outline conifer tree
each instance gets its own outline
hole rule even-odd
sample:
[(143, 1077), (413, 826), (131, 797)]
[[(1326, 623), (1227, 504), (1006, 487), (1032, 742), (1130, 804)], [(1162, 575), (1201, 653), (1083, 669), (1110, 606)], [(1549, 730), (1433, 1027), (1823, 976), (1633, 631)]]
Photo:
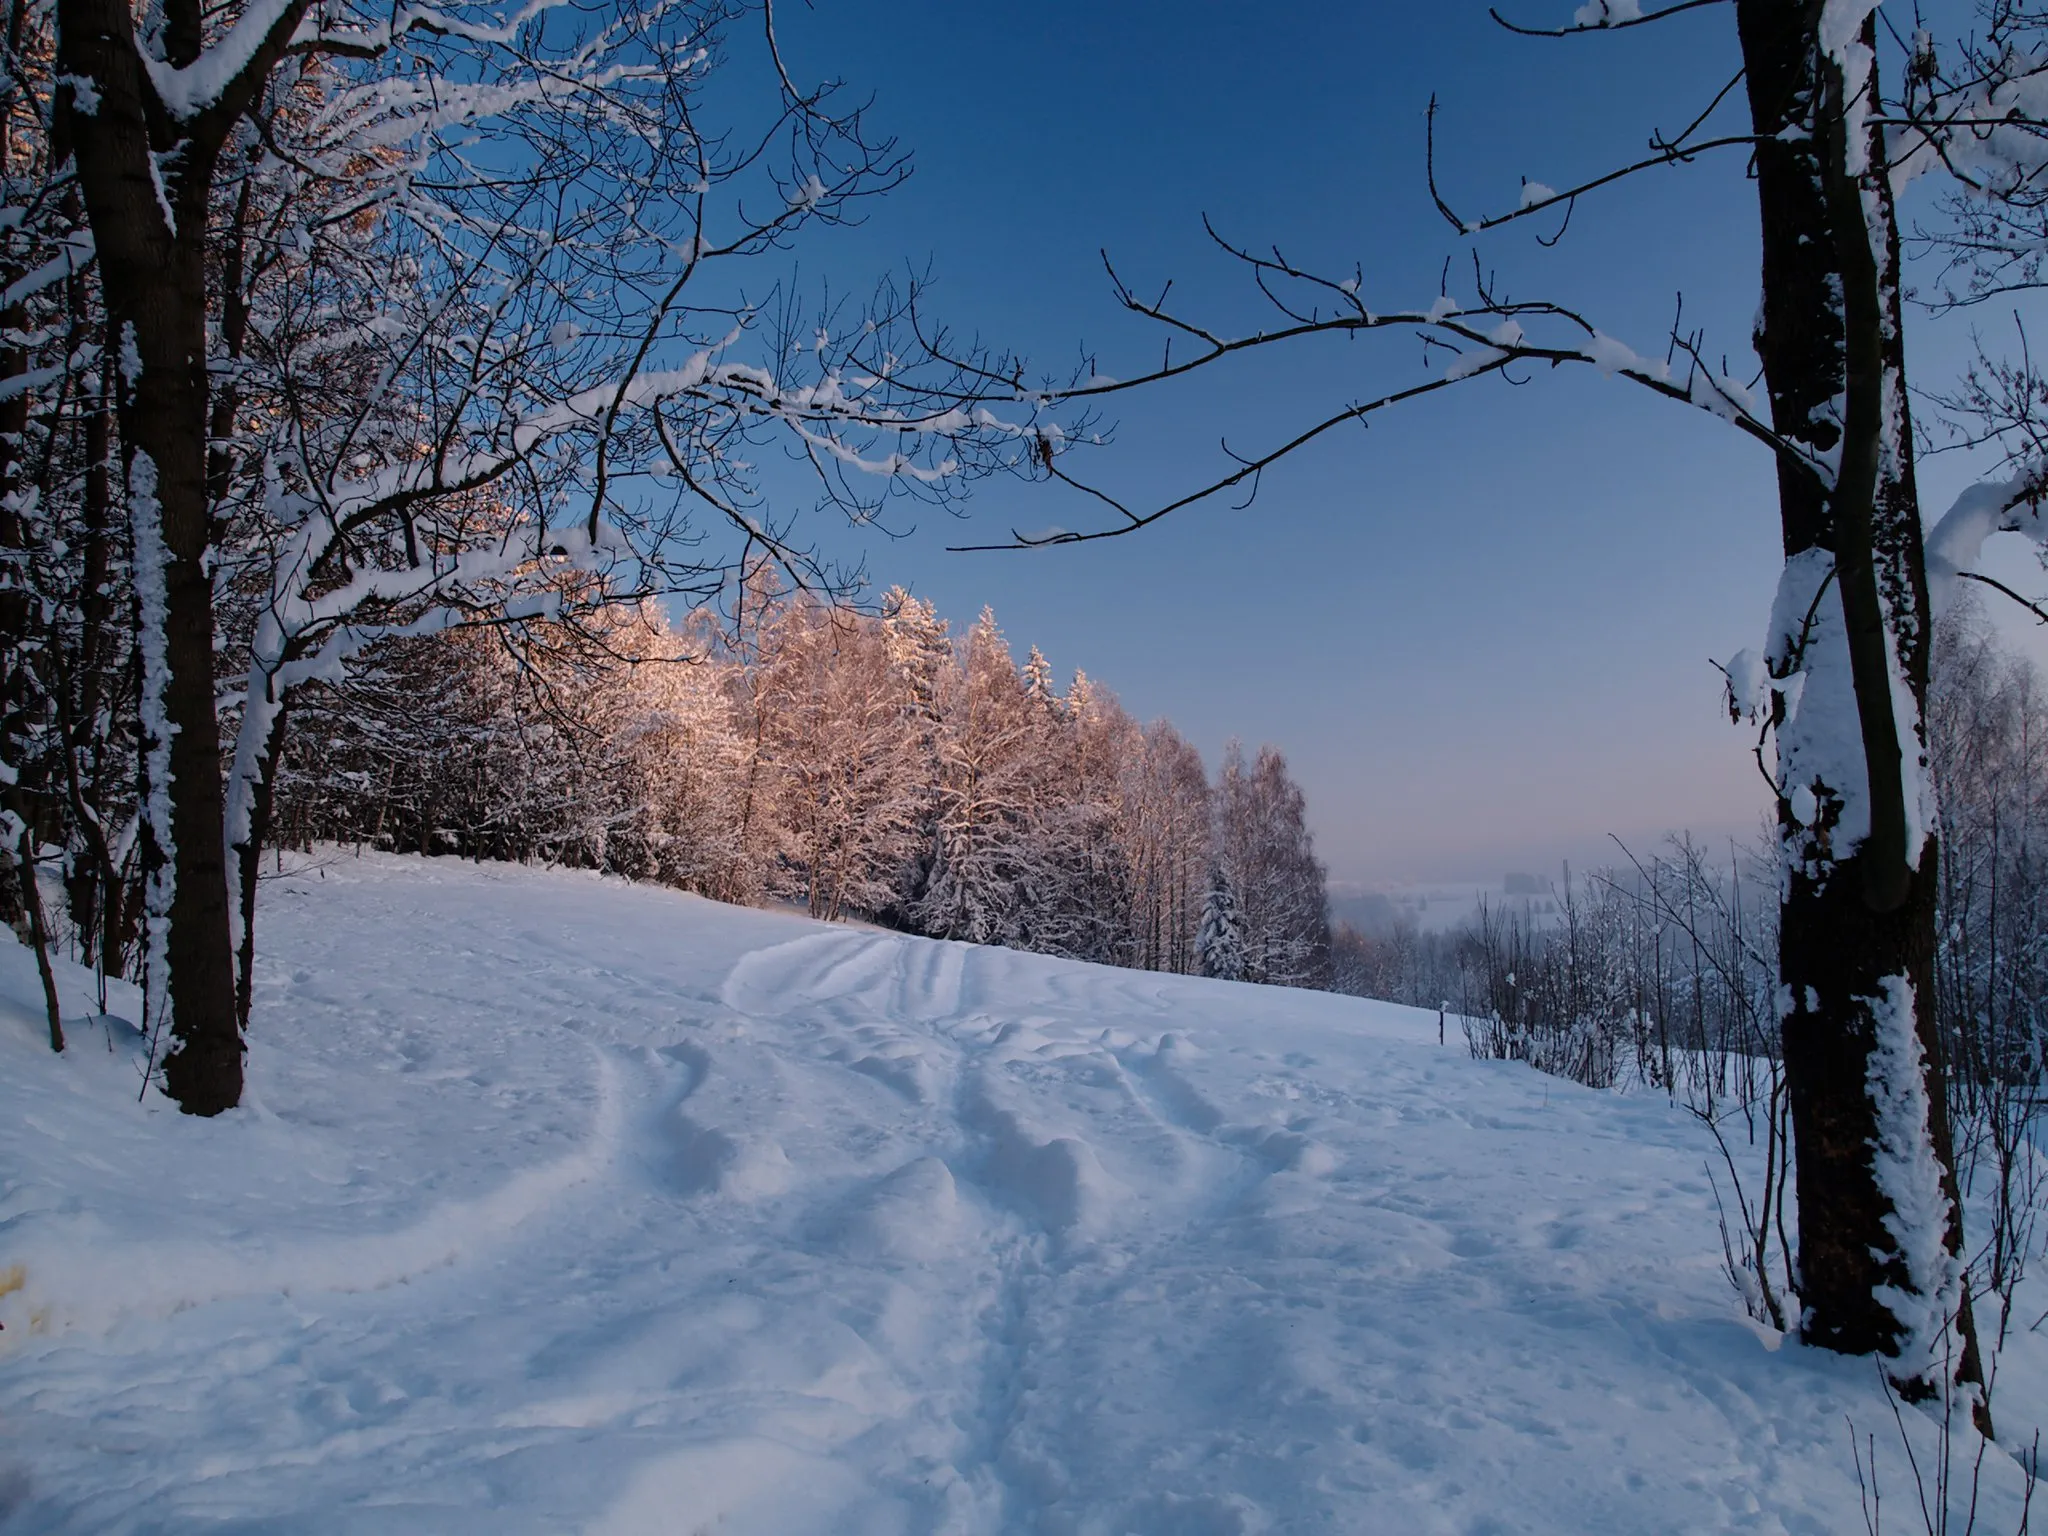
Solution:
[(912, 758), (903, 863), (894, 877), (894, 897), (876, 916), (883, 921), (908, 930), (918, 929), (917, 909), (926, 896), (939, 858), (940, 767), (939, 748), (943, 698), (950, 693), (949, 677), (958, 669), (947, 624), (930, 601), (918, 599), (899, 586), (885, 594), (880, 622), (883, 642), (906, 728), (905, 749)]
[(940, 766), (937, 853), (929, 887), (916, 908), (919, 930), (932, 936), (1014, 945), (1022, 938), (1022, 912), (1038, 893), (1028, 886), (1022, 835), (1031, 813), (1033, 772), (1031, 719), (1023, 682), (991, 609), (985, 608), (967, 638), (965, 658), (946, 703), (939, 741)]
[(1030, 648), (1023, 672), (1026, 698), (1037, 712), (1044, 716), (1057, 716), (1062, 711), (1062, 701), (1053, 680), (1051, 666), (1035, 643)]
[(1196, 951), (1203, 975), (1215, 979), (1246, 980), (1245, 934), (1236, 894), (1228, 876), (1219, 865), (1212, 873), (1196, 944)]

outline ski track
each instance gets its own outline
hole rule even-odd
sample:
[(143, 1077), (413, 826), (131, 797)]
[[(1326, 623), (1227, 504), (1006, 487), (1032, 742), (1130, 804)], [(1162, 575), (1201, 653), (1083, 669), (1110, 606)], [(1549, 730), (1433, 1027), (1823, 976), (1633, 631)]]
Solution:
[[(1701, 1131), (1662, 1104), (1606, 1097), (1435, 1045), (1433, 1017), (1340, 999), (1149, 976), (810, 923), (577, 876), (399, 859), (329, 857), (267, 888), (249, 1110), (203, 1126), (133, 1100), (133, 1061), (88, 1033), (60, 1066), (9, 1039), (0, 1258), (25, 1280), (0, 1306), (0, 1525), (25, 1532), (1071, 1533), (1075, 1536), (1245, 1536), (1261, 1532), (1861, 1531), (1843, 1416), (1884, 1437), (1891, 1418), (1865, 1367), (1759, 1337), (1719, 1276)], [(19, 952), (0, 957), (0, 996), (32, 1039), (34, 980)], [(2018, 1479), (1994, 1457), (1987, 1500), (2003, 1513)]]

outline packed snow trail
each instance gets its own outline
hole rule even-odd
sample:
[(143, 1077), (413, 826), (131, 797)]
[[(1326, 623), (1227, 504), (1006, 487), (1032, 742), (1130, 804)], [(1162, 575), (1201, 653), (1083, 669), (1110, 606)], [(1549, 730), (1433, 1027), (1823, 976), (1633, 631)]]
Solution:
[[(1846, 1420), (1877, 1434), (1894, 1514), (1911, 1489), (1873, 1368), (1760, 1335), (1720, 1274), (1704, 1131), (1660, 1102), (1602, 1095), (1437, 1044), (1435, 1017), (1348, 999), (1120, 971), (807, 922), (570, 873), (331, 854), (267, 885), (247, 1107), (211, 1123), (137, 1096), (137, 1057), (124, 1031), (78, 1021), (65, 1058), (39, 1045), (39, 993), (25, 952), (0, 951), (0, 1275), (21, 1282), (0, 1303), (0, 1517), (12, 1532), (581, 1533), (611, 1536), (952, 1532), (1180, 1536), (1265, 1532), (1861, 1532)], [(2011, 1531), (2019, 1475), (1994, 1452), (1980, 1531)], [(2016, 1349), (2000, 1389), (2023, 1408), (2048, 1371)], [(1909, 1413), (1924, 1460), (1933, 1426)]]

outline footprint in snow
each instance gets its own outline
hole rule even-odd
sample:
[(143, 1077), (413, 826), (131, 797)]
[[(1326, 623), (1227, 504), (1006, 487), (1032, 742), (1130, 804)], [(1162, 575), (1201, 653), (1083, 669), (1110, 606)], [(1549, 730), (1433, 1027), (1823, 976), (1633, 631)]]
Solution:
[(717, 1193), (742, 1201), (768, 1198), (785, 1192), (794, 1180), (794, 1170), (780, 1145), (764, 1138), (740, 1139), (718, 1128), (701, 1125), (686, 1115), (677, 1112), (668, 1117), (665, 1132), (673, 1149), (667, 1165), (668, 1182), (680, 1193), (692, 1197)]
[(874, 1182), (863, 1201), (853, 1207), (837, 1234), (839, 1245), (850, 1256), (861, 1260), (928, 1262), (958, 1248), (963, 1214), (956, 1184), (947, 1163), (931, 1155), (914, 1160)]

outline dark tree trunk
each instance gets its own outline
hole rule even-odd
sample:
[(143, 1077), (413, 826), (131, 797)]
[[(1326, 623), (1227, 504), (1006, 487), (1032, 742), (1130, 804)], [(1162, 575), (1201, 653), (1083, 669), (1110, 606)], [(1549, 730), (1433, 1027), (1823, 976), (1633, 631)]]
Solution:
[[(1821, 51), (1817, 0), (1738, 0), (1737, 13), (1752, 115), (1763, 243), (1763, 302), (1757, 339), (1776, 427), (1786, 437), (1838, 458), (1832, 487), (1792, 455), (1781, 455), (1777, 472), (1787, 561), (1818, 549), (1833, 555), (1833, 594), (1843, 613), (1868, 783), (1833, 787), (1850, 796), (1868, 794), (1871, 835), (1849, 850), (1828, 848), (1824, 813), (1817, 831), (1794, 816), (1790, 784), (1780, 784), (1779, 822), (1791, 865), (1780, 912), (1784, 1059), (1794, 1139), (1803, 1335), (1812, 1342), (1849, 1353), (1899, 1354), (1903, 1325), (1877, 1294), (1879, 1287), (1910, 1285), (1874, 1160), (1880, 1125), (1868, 1080), (1877, 1039), (1875, 1006), (1898, 977), (1910, 984), (1924, 1061), (1930, 1137), (1950, 1196), (1949, 1253), (1961, 1254), (1962, 1235), (1934, 1005), (1936, 847), (1911, 848), (1886, 646), (1899, 658), (1917, 705), (1926, 699), (1928, 607), (1905, 394), (1896, 226), (1885, 176), (1851, 177), (1841, 75)], [(1974, 1384), (1983, 1379), (1965, 1287), (1959, 1308), (1957, 1380)], [(1861, 194), (1874, 187), (1888, 249), (1873, 252)], [(1907, 1396), (1926, 1397), (1943, 1385), (1908, 1371), (1898, 1384)]]
[(272, 721), (255, 780), (250, 786), (249, 824), (245, 840), (235, 846), (241, 926), (237, 958), (237, 1016), (240, 1029), (247, 1030), (252, 1000), (255, 921), (261, 857), (268, 844), (274, 816), (277, 778), (281, 768), (289, 710), (280, 706)]
[[(171, 122), (145, 76), (127, 0), (59, 0), (59, 70), (88, 83), (97, 99), (91, 112), (75, 111), (76, 92), (67, 86), (59, 109), (95, 240), (114, 347), (129, 362), (119, 417), (132, 492), (153, 489), (164, 547), (162, 641), (163, 676), (155, 681), (170, 736), (168, 799), (172, 886), (166, 951), (173, 1046), (165, 1064), (166, 1088), (187, 1112), (211, 1115), (238, 1104), (243, 1077), (224, 840), (219, 728), (215, 711), (214, 618), (207, 558), (212, 532), (207, 483), (208, 422), (206, 240), (212, 180), (222, 142), (304, 9), (288, 5), (269, 38), (218, 105), (185, 121)], [(163, 8), (166, 61), (185, 67), (200, 53), (201, 25), (197, 0), (173, 0)], [(160, 869), (168, 853), (146, 815), (145, 867)], [(155, 163), (151, 152), (175, 148), (176, 159)]]
[(19, 872), (21, 893), (29, 924), (31, 945), (35, 955), (45, 1004), (51, 1049), (62, 1054), (66, 1045), (61, 1019), (60, 1001), (49, 957), (49, 938), (35, 868), (35, 833), (24, 821), (19, 844)]
[[(149, 324), (135, 323), (145, 367), (130, 404), (132, 445), (154, 463), (166, 554), (163, 706), (170, 726), (170, 798), (174, 877), (167, 948), (174, 1048), (164, 1064), (167, 1089), (189, 1113), (214, 1114), (238, 1104), (242, 1085), (242, 1053), (231, 958), (220, 741), (215, 704), (213, 586), (205, 565), (211, 524), (204, 486), (205, 405), (203, 273), (190, 252), (179, 273)], [(161, 357), (167, 366), (149, 367), (151, 357)]]
[[(124, 949), (122, 876), (102, 813), (106, 772), (114, 751), (101, 710), (118, 683), (122, 637), (117, 634), (108, 584), (112, 562), (111, 427), (108, 406), (116, 386), (111, 357), (103, 357), (98, 392), (89, 399), (83, 433), (86, 473), (81, 507), (83, 543), (79, 589), (80, 637), (70, 662), (73, 677), (58, 693), (66, 791), (74, 825), (84, 846), (67, 879), (68, 902), (84, 953), (94, 956), (104, 976), (121, 974)], [(87, 336), (90, 311), (83, 279), (73, 278), (70, 296), (77, 350)]]

